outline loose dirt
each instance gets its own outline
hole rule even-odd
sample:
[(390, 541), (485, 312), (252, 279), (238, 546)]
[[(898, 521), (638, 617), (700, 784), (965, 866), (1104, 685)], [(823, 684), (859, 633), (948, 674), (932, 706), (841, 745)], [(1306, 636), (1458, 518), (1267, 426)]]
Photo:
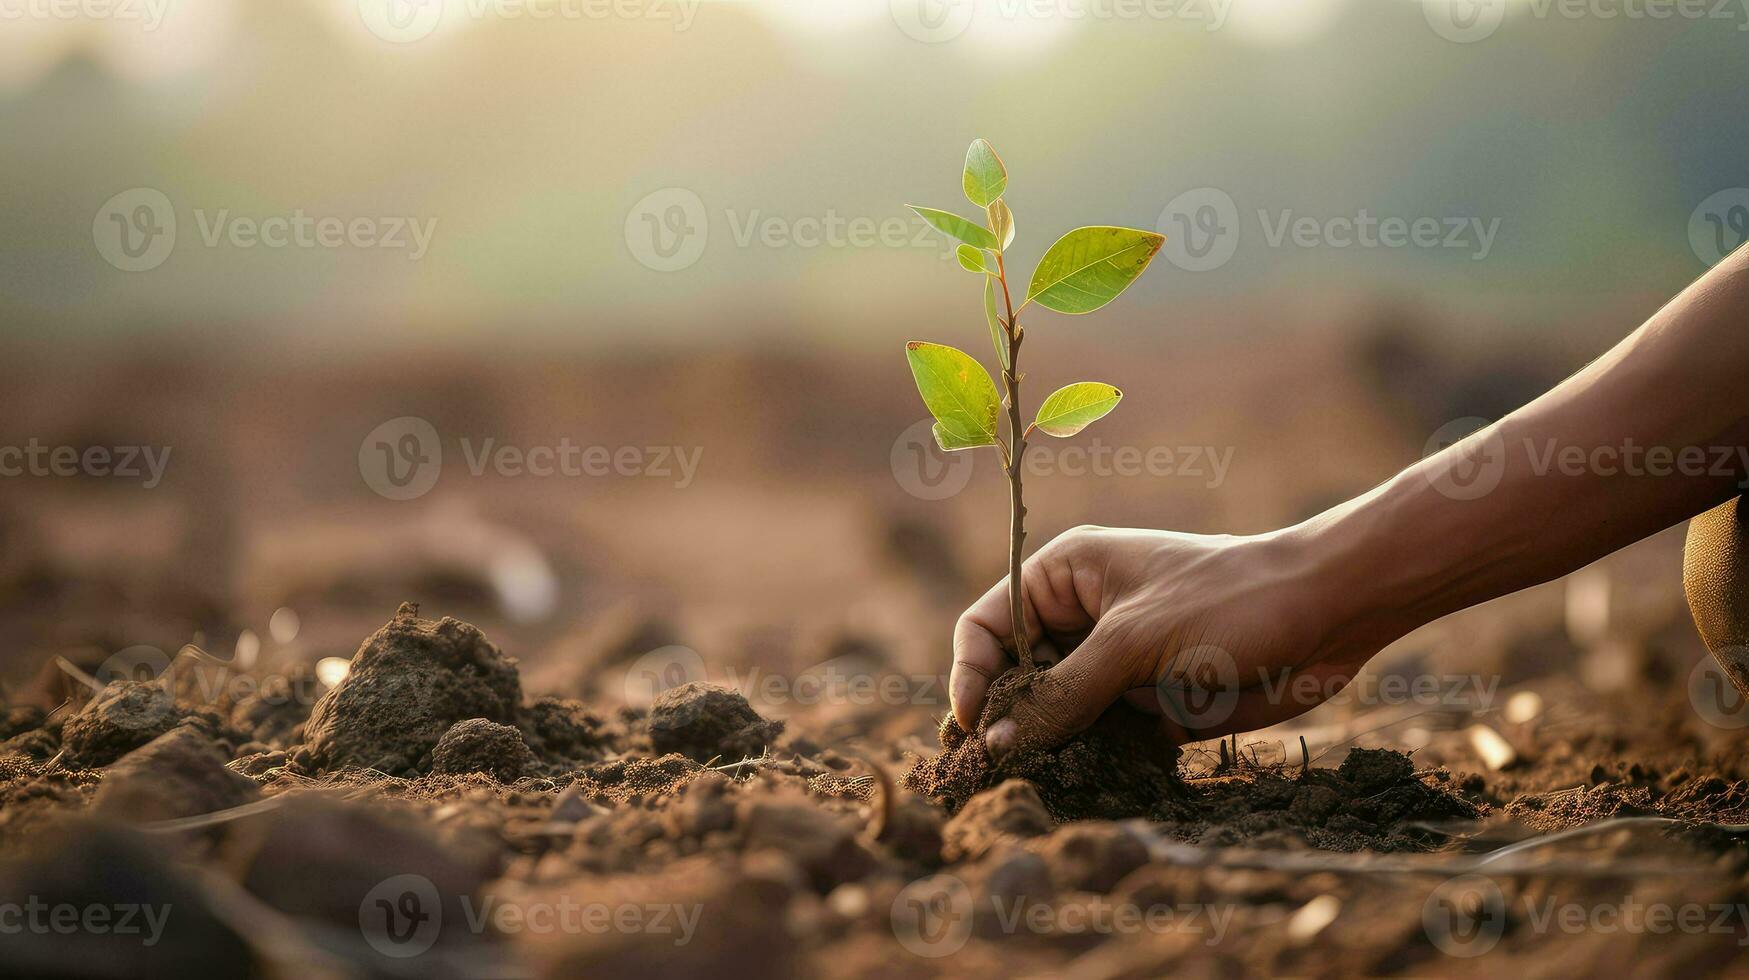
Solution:
[[(1567, 696), (1561, 715), (1503, 727), (1521, 756), (1508, 771), (1490, 772), (1454, 738), (1438, 752), (1323, 744), (1323, 758), (1240, 750), (1215, 763), (1160, 743), (1151, 721), (1121, 708), (1059, 750), (1019, 753), (992, 766), (980, 736), (942, 721), (938, 751), (855, 735), (826, 738), (764, 716), (741, 692), (695, 683), (664, 691), (648, 709), (523, 693), (518, 664), (466, 622), (422, 618), (407, 604), (357, 648), (349, 676), (327, 691), (303, 675), (265, 691), (307, 691), (306, 698), (197, 703), (185, 678), (118, 682), (51, 713), (13, 705), (0, 715), (0, 901), (167, 903), (176, 910), (152, 945), (45, 940), (0, 944), (0, 972), (9, 975), (144, 975), (275, 973), (334, 975), (969, 976), (1061, 973), (1105, 977), (1197, 973), (1542, 972), (1641, 962), (1650, 970), (1728, 965), (1749, 925), (1734, 932), (1549, 934), (1538, 903), (1745, 903), (1749, 801), (1739, 741), (1705, 739), (1674, 714), (1667, 737), (1635, 745), (1604, 724), (1621, 707)], [(1486, 957), (1454, 957), (1433, 919), (1445, 883), (1479, 875), (1496, 889), (1506, 922)], [(1653, 706), (1675, 712), (1684, 695), (1671, 685)]]

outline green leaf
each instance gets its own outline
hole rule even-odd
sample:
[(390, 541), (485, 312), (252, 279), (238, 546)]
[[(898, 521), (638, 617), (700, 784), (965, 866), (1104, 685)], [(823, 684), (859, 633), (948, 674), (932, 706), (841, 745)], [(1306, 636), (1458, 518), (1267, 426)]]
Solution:
[(994, 271), (987, 266), (984, 252), (969, 245), (961, 243), (956, 250), (956, 255), (961, 266), (971, 272), (993, 275)]
[(993, 250), (997, 248), (997, 240), (990, 231), (959, 216), (949, 212), (913, 205), (909, 205), (911, 209), (937, 230), (979, 249)]
[(1052, 393), (1039, 407), (1033, 426), (1049, 435), (1060, 437), (1072, 436), (1114, 409), (1123, 396), (1122, 390), (1108, 384), (1093, 382), (1080, 382), (1065, 386)]
[(993, 345), (997, 353), (999, 362), (1005, 371), (1009, 369), (1009, 354), (1006, 342), (1006, 334), (997, 311), (995, 295), (996, 281), (994, 277), (986, 278), (986, 288), (984, 294), (984, 307)]
[(924, 402), (938, 423), (934, 429), (938, 444), (946, 451), (996, 444), (999, 398), (993, 381), (981, 365), (964, 352), (944, 345), (913, 341), (906, 344), (906, 356)]
[(980, 207), (986, 207), (1001, 196), (1006, 189), (1007, 174), (1004, 166), (991, 145), (982, 138), (973, 141), (966, 154), (963, 179), (964, 192), (971, 202)]
[(1116, 297), (1136, 279), (1163, 244), (1165, 237), (1151, 232), (1107, 226), (1090, 226), (1076, 229), (1066, 234), (1050, 247), (1035, 270), (1028, 289), (1027, 302), (1037, 302), (1048, 309), (1067, 314), (1083, 314), (1099, 309)]
[(987, 209), (990, 227), (994, 236), (999, 240), (1002, 249), (1006, 249), (1012, 244), (1015, 234), (1012, 212), (1004, 200), (998, 199), (990, 203)]

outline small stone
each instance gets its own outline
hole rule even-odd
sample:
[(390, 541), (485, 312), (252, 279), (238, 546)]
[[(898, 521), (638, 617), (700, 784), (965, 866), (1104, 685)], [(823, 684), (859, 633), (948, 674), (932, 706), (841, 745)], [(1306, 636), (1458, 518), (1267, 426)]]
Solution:
[(1011, 779), (972, 797), (956, 816), (947, 821), (942, 831), (942, 856), (949, 862), (977, 859), (1000, 843), (1017, 841), (1048, 833), (1055, 826), (1035, 787), (1025, 780)]
[(1128, 873), (1149, 862), (1149, 853), (1145, 844), (1127, 829), (1115, 823), (1099, 821), (1064, 825), (1036, 844), (1034, 848), (1048, 867), (1052, 881), (1058, 889), (1107, 893)]
[(122, 681), (109, 684), (64, 726), (62, 742), (69, 752), (69, 762), (88, 768), (106, 765), (175, 728), (181, 718), (170, 692), (153, 683), (138, 681)]
[(121, 758), (107, 772), (92, 802), (92, 810), (131, 822), (150, 822), (217, 812), (259, 799), (260, 791), (252, 780), (227, 768), (227, 755), (218, 745), (192, 727), (182, 725)]
[(60, 744), (53, 734), (43, 728), (24, 732), (0, 742), (0, 757), (9, 756), (23, 756), (38, 762), (49, 760), (60, 750)]
[(854, 824), (822, 809), (804, 797), (785, 794), (780, 796), (743, 800), (736, 823), (743, 829), (745, 851), (776, 850), (790, 857), (806, 874), (815, 889), (823, 893), (844, 882), (859, 880), (874, 866), (873, 858), (858, 842)]
[(682, 838), (698, 838), (715, 831), (727, 831), (735, 826), (735, 807), (728, 797), (729, 780), (722, 773), (706, 771), (681, 788), (678, 799), (665, 810), (663, 816), (664, 824), (671, 833)]

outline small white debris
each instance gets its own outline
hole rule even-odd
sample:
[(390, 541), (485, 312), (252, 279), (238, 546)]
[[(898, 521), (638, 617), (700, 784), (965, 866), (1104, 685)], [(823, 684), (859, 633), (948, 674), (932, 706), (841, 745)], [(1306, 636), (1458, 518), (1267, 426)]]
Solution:
[(350, 673), (350, 660), (339, 657), (326, 657), (319, 660), (315, 667), (317, 679), (326, 686), (331, 688), (339, 685)]
[(1340, 914), (1342, 903), (1335, 895), (1325, 894), (1312, 899), (1294, 913), (1287, 923), (1286, 932), (1291, 942), (1304, 943), (1313, 939), (1334, 921)]
[(271, 615), (269, 623), (269, 633), (275, 642), (282, 645), (289, 644), (295, 640), (299, 632), (301, 624), (300, 618), (294, 610), (288, 607), (280, 607)]
[(1504, 706), (1503, 715), (1506, 721), (1515, 724), (1527, 723), (1539, 717), (1543, 709), (1543, 700), (1537, 692), (1525, 690), (1517, 692), (1511, 695)]
[(1466, 733), (1469, 743), (1480, 757), (1486, 767), (1492, 771), (1500, 771), (1512, 765), (1517, 759), (1517, 753), (1503, 737), (1491, 727), (1480, 724), (1469, 726)]
[(240, 632), (236, 642), (234, 654), (234, 661), (239, 668), (245, 670), (251, 669), (256, 663), (261, 647), (260, 638), (253, 630), (245, 629)]
[(852, 882), (838, 886), (827, 896), (826, 905), (836, 914), (846, 919), (860, 919), (868, 910), (870, 901), (867, 888), (861, 884)]

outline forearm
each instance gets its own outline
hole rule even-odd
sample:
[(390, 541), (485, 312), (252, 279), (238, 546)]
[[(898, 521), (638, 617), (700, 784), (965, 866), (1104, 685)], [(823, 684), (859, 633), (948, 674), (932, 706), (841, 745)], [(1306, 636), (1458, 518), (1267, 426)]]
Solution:
[(1540, 398), (1469, 438), (1410, 467), (1376, 489), (1284, 533), (1318, 554), (1323, 601), (1335, 603), (1366, 635), (1355, 643), (1383, 642), (1455, 610), (1554, 578), (1742, 492), (1745, 446), (1749, 446), (1749, 254), (1740, 251), (1695, 283), (1614, 349)]

